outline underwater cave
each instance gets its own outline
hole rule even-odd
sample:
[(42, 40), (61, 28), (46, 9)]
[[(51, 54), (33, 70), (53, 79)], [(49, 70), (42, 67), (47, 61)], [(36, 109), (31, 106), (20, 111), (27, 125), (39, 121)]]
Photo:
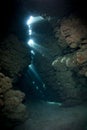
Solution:
[(55, 130), (87, 130), (87, 63), (87, 18), (86, 13), (85, 2), (80, 1), (68, 0), (30, 0), (16, 0), (12, 2), (11, 0), (4, 0), (1, 4), (1, 16), (2, 16), (1, 23), (1, 30), (0, 37), (1, 35), (0, 44), (0, 128), (10, 130)]

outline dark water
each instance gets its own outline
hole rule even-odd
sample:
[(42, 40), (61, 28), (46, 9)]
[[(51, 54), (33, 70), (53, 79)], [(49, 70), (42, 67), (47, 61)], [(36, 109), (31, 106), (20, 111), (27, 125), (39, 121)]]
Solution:
[[(45, 67), (49, 67), (47, 66), (43, 66), (43, 62), (44, 58), (43, 57), (43, 53), (46, 52), (47, 55), (47, 49), (50, 49), (45, 47), (52, 46), (50, 45), (44, 46), (43, 42), (44, 43), (48, 41), (53, 38), (54, 39), (52, 27), (47, 21), (43, 21), (43, 22), (35, 24), (32, 25), (32, 31), (34, 31), (34, 33), (28, 37), (30, 38), (28, 39), (35, 39), (39, 46), (34, 46), (30, 45), (31, 53), (31, 63), (28, 68), (25, 69), (22, 76), (19, 80), (16, 85), (19, 86), (19, 89), (24, 92), (25, 92), (26, 95), (25, 104), (27, 107), (28, 112), (29, 114), (29, 118), (22, 124), (15, 127), (14, 130), (42, 130), (78, 130), (76, 129), (82, 130), (86, 130), (87, 128), (87, 124), (86, 126), (87, 120), (87, 105), (81, 104), (79, 105), (77, 104), (69, 106), (62, 103), (62, 102), (64, 100), (60, 99), (60, 95), (56, 90), (52, 89), (52, 86), (49, 86), (50, 82), (53, 82), (50, 80), (53, 80), (55, 73), (53, 71), (53, 74), (47, 83), (46, 85), (46, 77), (44, 78), (45, 75), (51, 71), (52, 71), (53, 68), (50, 67), (49, 72), (48, 69)], [(58, 56), (67, 54), (72, 53), (77, 50), (68, 48), (67, 49), (59, 51), (57, 54), (56, 51), (50, 52), (50, 56), (46, 56), (45, 59), (48, 62), (44, 64), (46, 65), (49, 61), (49, 66), (52, 66), (51, 65), (53, 60)], [(42, 47), (43, 47), (43, 45), (46, 49), (45, 51)], [(85, 81), (85, 79), (83, 76), (83, 80)], [(77, 82), (79, 82), (78, 79), (77, 77)], [(41, 61), (39, 61), (39, 57)], [(40, 43), (42, 43), (42, 44), (38, 44)], [(75, 73), (74, 71), (73, 75)], [(40, 69), (42, 68), (43, 70)], [(54, 81), (56, 80), (55, 78)], [(56, 86), (55, 82), (54, 83)], [(54, 53), (54, 57), (53, 55)]]
[[(46, 0), (43, 1), (39, 0), (25, 0), (27, 1), (21, 0), (14, 0), (16, 1), (7, 0), (9, 1), (3, 0), (0, 5), (1, 21), (0, 28), (1, 26), (0, 40), (2, 41), (11, 33), (13, 33), (18, 36), (20, 40), (24, 41), (29, 47), (29, 50), (31, 54), (31, 62), (27, 68), (23, 71), (22, 76), (18, 80), (16, 84), (14, 84), (14, 88), (20, 90), (24, 92), (26, 96), (24, 101), (23, 102), (27, 107), (28, 114), (28, 118), (26, 121), (12, 129), (17, 130), (78, 130), (87, 130), (87, 96), (83, 96), (87, 94), (87, 83), (87, 79), (83, 76), (78, 76), (77, 71), (79, 69), (73, 70), (75, 71), (70, 70), (70, 71), (67, 70), (61, 73), (59, 72), (63, 69), (60, 66), (58, 70), (55, 70), (52, 66), (52, 62), (59, 56), (63, 56), (67, 54), (71, 54), (76, 51), (80, 48), (72, 49), (69, 47), (63, 49), (59, 47), (56, 40), (53, 31), (52, 21), (63, 18), (61, 17), (68, 16), (72, 11), (84, 21), (87, 17), (86, 15), (87, 9), (86, 5), (84, 1), (71, 0), (59, 0), (61, 1), (56, 0), (52, 1)], [(66, 86), (68, 80), (71, 80), (71, 86), (73, 86), (73, 82), (70, 78), (71, 72), (74, 80), (75, 80), (76, 84), (75, 88), (77, 88), (81, 87), (80, 90), (83, 94), (79, 96), (79, 94), (77, 100), (76, 101), (81, 98), (82, 99), (80, 103), (75, 102), (75, 104), (73, 103), (75, 100), (71, 102), (65, 103), (65, 99), (67, 95), (65, 91), (65, 93), (63, 93), (64, 90), (58, 88), (63, 88), (63, 85)], [(47, 12), (52, 16), (52, 20), (50, 23), (48, 20), (43, 20), (36, 22), (28, 27), (26, 24), (26, 22), (28, 15), (32, 15), (39, 16), (36, 14), (40, 14), (47, 13)], [(35, 44), (28, 45), (27, 43), (29, 39), (32, 39)], [(29, 30), (32, 30), (32, 34), (30, 36), (29, 34)], [(70, 74), (69, 76), (65, 76), (69, 74), (68, 73)], [(69, 93), (71, 92), (69, 88)], [(67, 98), (70, 99), (70, 97)], [(41, 12), (39, 13), (36, 12)]]
[(86, 126), (87, 120), (87, 106), (78, 106), (66, 108), (63, 107), (58, 105), (59, 104), (49, 104), (48, 102), (40, 101), (29, 101), (29, 103), (27, 104), (29, 115), (28, 121), (27, 119), (23, 124), (22, 124), (18, 126), (16, 126), (14, 130), (42, 130), (40, 129), (45, 130), (78, 130), (76, 129), (82, 130), (86, 130), (87, 128), (86, 129), (87, 124)]

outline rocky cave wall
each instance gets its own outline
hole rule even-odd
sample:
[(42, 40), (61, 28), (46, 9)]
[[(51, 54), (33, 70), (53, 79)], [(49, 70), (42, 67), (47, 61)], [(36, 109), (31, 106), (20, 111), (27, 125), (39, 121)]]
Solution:
[(27, 67), (30, 63), (30, 54), (29, 49), (26, 45), (26, 44), (22, 42), (13, 34), (12, 34), (8, 36), (4, 41), (0, 43), (0, 127), (10, 128), (15, 125), (15, 124), (20, 123), (26, 120), (28, 116), (27, 110), (26, 107), (23, 102), (25, 98), (25, 94), (19, 90), (15, 90), (13, 84), (16, 83), (20, 76), (21, 78), (23, 69)]
[[(37, 69), (37, 71), (39, 74), (45, 86), (41, 86), (44, 88), (41, 88), (43, 92), (44, 98), (44, 99), (52, 101), (59, 101), (66, 105), (70, 106), (71, 105), (76, 105), (83, 102), (87, 101), (87, 86), (86, 88), (87, 80), (87, 42), (87, 33), (86, 24), (79, 18), (75, 16), (72, 16), (58, 20), (53, 20), (48, 22), (53, 26), (53, 33), (49, 33), (37, 35), (38, 36), (42, 37), (38, 44), (39, 44), (39, 49), (33, 50), (36, 52), (35, 53), (34, 57), (30, 56), (30, 52), (29, 48), (14, 35), (11, 35), (5, 40), (0, 44), (0, 72), (1, 70), (0, 77), (0, 91), (1, 89), (0, 96), (0, 107), (1, 111), (5, 117), (14, 120), (20, 120), (24, 118), (25, 119), (26, 108), (22, 103), (24, 97), (24, 93), (23, 93), (18, 90), (13, 90), (12, 87), (12, 83), (17, 81), (18, 76), (21, 76), (23, 69), (27, 67), (31, 62), (33, 57), (33, 63)], [(18, 111), (14, 112), (16, 107)], [(19, 117), (17, 112), (21, 113)], [(12, 102), (15, 101), (15, 104)], [(22, 107), (22, 109), (19, 108)], [(10, 78), (7, 77), (9, 76)]]
[(28, 45), (22, 42), (23, 41), (18, 40), (17, 36), (16, 36), (12, 34), (10, 35), (9, 35), (7, 39), (0, 43), (0, 66), (1, 72), (2, 72), (9, 76), (14, 80), (18, 75), (19, 74), (20, 76), (24, 68), (26, 68), (30, 63), (30, 54), (29, 47), (25, 45)]
[[(62, 55), (57, 57), (56, 60), (54, 60), (52, 64), (56, 71), (57, 81), (60, 82), (61, 85), (60, 85), (59, 89), (61, 93), (61, 98), (65, 104), (71, 104), (71, 105), (76, 102), (76, 104), (79, 103), (81, 103), (87, 100), (87, 86), (86, 88), (87, 80), (87, 69), (86, 71), (87, 65), (87, 29), (86, 20), (85, 22), (77, 16), (71, 15), (71, 16), (64, 18), (58, 22), (57, 23), (54, 29), (55, 39), (56, 37), (57, 42), (63, 50), (67, 50), (65, 52), (63, 51)], [(69, 50), (71, 51), (68, 51)]]
[(11, 87), (13, 87), (12, 84), (12, 80), (8, 77), (1, 73), (0, 74), (0, 125), (2, 125), (2, 128), (4, 124), (6, 128), (6, 125), (11, 127), (13, 125), (15, 125), (15, 123), (19, 123), (25, 121), (26, 118), (27, 120), (27, 113), (26, 106), (21, 102), (24, 100), (25, 96), (25, 94), (19, 90), (15, 90)]
[[(69, 17), (65, 17), (57, 20), (56, 18), (52, 19), (51, 16), (49, 21), (49, 16), (45, 16), (46, 20), (48, 20), (51, 25), (52, 25), (54, 34), (51, 34), (47, 35), (43, 36), (44, 41), (43, 39), (39, 44), (43, 47), (40, 49), (44, 48), (43, 50), (39, 50), (42, 52), (37, 51), (39, 52), (36, 51), (36, 56), (34, 56), (34, 63), (42, 79), (45, 84), (45, 91), (43, 88), (45, 96), (50, 100), (57, 101), (61, 101), (63, 104), (68, 105), (74, 105), (78, 104), (83, 103), (87, 100), (87, 96), (86, 95), (87, 91), (86, 87), (87, 81), (86, 76), (87, 78), (87, 55), (87, 45), (86, 41), (87, 33), (87, 29), (86, 22), (74, 15), (70, 15)], [(55, 34), (55, 39), (54, 37)]]

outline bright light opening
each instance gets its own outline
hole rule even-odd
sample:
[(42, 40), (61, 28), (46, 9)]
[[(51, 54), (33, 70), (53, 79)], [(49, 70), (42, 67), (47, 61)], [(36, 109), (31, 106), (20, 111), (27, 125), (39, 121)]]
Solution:
[(29, 35), (32, 35), (32, 30), (30, 28), (29, 33)]
[(28, 42), (28, 44), (31, 48), (32, 47), (36, 44), (35, 43), (31, 38)]
[(33, 66), (35, 65), (31, 63), (29, 66), (29, 68), (36, 78), (36, 80), (37, 78), (39, 82), (42, 83), (42, 80), (37, 71), (35, 66)]
[(35, 53), (32, 49), (31, 52), (31, 54), (35, 55)]
[(35, 17), (31, 16), (30, 17), (27, 22), (27, 25), (30, 25), (32, 22), (34, 18)]
[(34, 16), (36, 17), (31, 16), (30, 17), (27, 22), (27, 24), (28, 26), (36, 22), (40, 21), (44, 19), (42, 16)]
[(55, 105), (62, 106), (62, 103), (58, 102), (53, 102), (47, 101), (47, 103), (51, 105)]

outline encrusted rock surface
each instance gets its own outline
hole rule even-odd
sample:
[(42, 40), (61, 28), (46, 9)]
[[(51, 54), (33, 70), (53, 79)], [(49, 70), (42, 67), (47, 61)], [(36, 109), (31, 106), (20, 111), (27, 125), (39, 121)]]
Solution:
[[(55, 34), (55, 36), (57, 39), (58, 43), (61, 47), (63, 52), (63, 48), (64, 49), (66, 50), (66, 53), (62, 53), (63, 54), (59, 56), (52, 62), (53, 67), (58, 71), (56, 73), (57, 77), (57, 81), (59, 81), (60, 85), (60, 87), (59, 88), (61, 97), (64, 98), (65, 103), (67, 104), (67, 103), (71, 104), (76, 103), (74, 102), (79, 103), (83, 101), (83, 103), (86, 99), (87, 101), (87, 97), (85, 93), (83, 92), (87, 92), (86, 86), (87, 68), (87, 27), (86, 23), (79, 18), (73, 15), (69, 16), (71, 17), (63, 18), (63, 19), (59, 21), (61, 22), (57, 24), (54, 30)], [(70, 52), (67, 51), (67, 48), (72, 49), (72, 51)], [(76, 74), (76, 78), (75, 76)], [(59, 25), (60, 24), (60, 27)], [(73, 103), (72, 102), (73, 100)]]
[(60, 28), (59, 25), (55, 27), (54, 32), (55, 30), (55, 36), (57, 39), (58, 37), (61, 42), (61, 44), (59, 45), (64, 46), (66, 46), (63, 44), (65, 44), (71, 47), (71, 48), (75, 48), (78, 47), (83, 48), (84, 44), (85, 45), (87, 41), (87, 26), (85, 22), (84, 22), (79, 18), (73, 15), (71, 15), (71, 16), (67, 18), (63, 18), (60, 23)]
[[(19, 122), (25, 121), (27, 119), (27, 115), (26, 106), (23, 104), (22, 103), (23, 99), (24, 101), (25, 94), (22, 92), (21, 91), (12, 89), (13, 85), (12, 87), (12, 82), (9, 77), (5, 76), (4, 74), (0, 73), (0, 116), (1, 114), (0, 120), (2, 125), (3, 123), (3, 120), (2, 120), (4, 117), (4, 120), (5, 121), (6, 117), (10, 122), (11, 123), (15, 121), (16, 124), (17, 120)], [(4, 122), (5, 124), (7, 124), (5, 123), (7, 122)]]
[[(87, 96), (83, 93), (87, 92), (86, 85), (86, 78), (85, 80), (87, 73), (86, 64), (87, 60), (86, 53), (87, 53), (86, 39), (86, 24), (81, 21), (80, 19), (75, 16), (72, 15), (72, 16), (65, 18), (61, 19), (63, 20), (55, 20), (49, 21), (51, 25), (53, 21), (54, 23), (52, 24), (55, 24), (51, 26), (55, 27), (54, 30), (57, 40), (54, 39), (53, 34), (45, 35), (42, 36), (42, 41), (38, 43), (39, 45), (39, 49), (33, 50), (35, 51), (35, 55), (32, 55), (32, 60), (37, 70), (37, 72), (45, 85), (45, 90), (43, 86), (39, 87), (38, 91), (40, 91), (41, 89), (43, 97), (47, 97), (47, 99), (52, 100), (60, 101), (68, 105), (72, 105), (82, 103), (84, 99), (85, 101), (87, 98)], [(69, 39), (69, 41), (67, 41), (67, 36)], [(56, 24), (55, 21), (57, 22)], [(70, 42), (71, 39), (71, 44)], [(52, 67), (51, 65), (52, 62)]]
[(12, 88), (11, 79), (8, 77), (6, 76), (5, 78), (4, 74), (0, 73), (0, 94), (3, 94), (4, 93), (11, 88)]
[(26, 44), (20, 41), (15, 35), (11, 34), (8, 38), (1, 43), (0, 44), (0, 62), (1, 60), (0, 65), (0, 67), (2, 72), (7, 73), (5, 74), (9, 76), (14, 79), (15, 79), (18, 74), (20, 74), (20, 72), (22, 72), (24, 68), (28, 66), (30, 64), (30, 60), (29, 49), (26, 45)]

